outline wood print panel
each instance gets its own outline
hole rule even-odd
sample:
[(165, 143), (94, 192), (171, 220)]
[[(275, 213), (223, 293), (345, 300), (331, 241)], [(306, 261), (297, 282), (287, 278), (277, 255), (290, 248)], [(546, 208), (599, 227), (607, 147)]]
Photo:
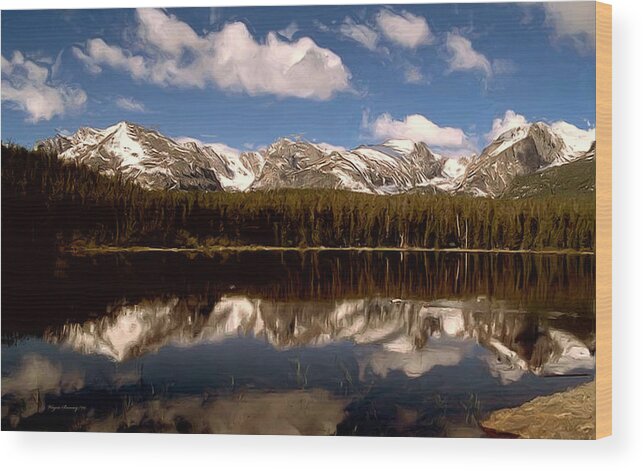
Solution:
[(447, 3), (401, 5), (114, 9), (2, 11), (2, 48), (2, 429), (14, 431), (271, 434), (559, 439), (592, 439), (610, 434), (611, 298), (611, 52), (609, 7), (591, 2)]

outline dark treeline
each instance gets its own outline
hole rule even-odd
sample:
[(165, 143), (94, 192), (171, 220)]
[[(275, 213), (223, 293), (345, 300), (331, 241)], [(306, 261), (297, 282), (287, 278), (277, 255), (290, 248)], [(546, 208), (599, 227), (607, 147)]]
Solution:
[(115, 253), (78, 256), (49, 252), (36, 257), (25, 257), (8, 250), (3, 253), (3, 341), (30, 335), (41, 335), (46, 327), (58, 327), (69, 322), (80, 323), (105, 316), (121, 305), (137, 304), (149, 300), (165, 300), (177, 298), (191, 307), (191, 312), (208, 316), (222, 296), (239, 295), (279, 303), (333, 303), (337, 300), (383, 298), (422, 301), (446, 300), (479, 301), (481, 296), (506, 312), (537, 313), (574, 312), (573, 320), (593, 329), (596, 270), (594, 256), (567, 254), (550, 254), (412, 252), (404, 253), (381, 251), (262, 251), (195, 253)]
[(257, 245), (295, 247), (405, 247), (532, 250), (594, 250), (595, 211), (593, 197), (564, 198), (559, 197), (515, 200), (476, 198), (460, 196), (413, 194), (379, 196), (331, 190), (286, 190), (247, 193), (147, 191), (118, 177), (103, 176), (85, 166), (62, 162), (54, 156), (15, 147), (2, 147), (2, 187), (3, 239), (36, 243), (115, 245), (184, 246)]

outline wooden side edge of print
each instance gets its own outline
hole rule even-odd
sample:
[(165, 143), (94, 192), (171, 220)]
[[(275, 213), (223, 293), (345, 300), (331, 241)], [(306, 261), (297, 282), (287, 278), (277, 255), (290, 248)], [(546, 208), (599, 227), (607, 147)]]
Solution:
[(596, 2), (596, 173), (596, 335), (596, 438), (602, 438), (611, 435), (612, 431), (612, 213), (612, 9), (611, 5)]

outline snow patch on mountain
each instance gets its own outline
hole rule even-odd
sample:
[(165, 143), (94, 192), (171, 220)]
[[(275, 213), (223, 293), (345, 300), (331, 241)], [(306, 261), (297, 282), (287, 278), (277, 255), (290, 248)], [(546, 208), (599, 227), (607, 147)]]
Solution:
[(560, 136), (568, 147), (574, 152), (586, 152), (596, 139), (595, 128), (584, 130), (580, 129), (569, 123), (562, 121), (558, 121), (551, 125), (552, 130)]
[(416, 143), (414, 141), (406, 139), (389, 139), (382, 144), (383, 146), (390, 147), (397, 150), (402, 153), (409, 153), (413, 151), (415, 147)]
[(531, 126), (527, 125), (525, 126), (520, 126), (506, 131), (498, 136), (494, 142), (496, 144), (492, 150), (490, 150), (489, 155), (495, 156), (503, 152), (510, 147), (528, 136), (530, 127)]
[(220, 190), (221, 186), (216, 174), (212, 169), (208, 158), (198, 148), (180, 144), (155, 131), (127, 122), (121, 122), (102, 130), (82, 127), (77, 133), (69, 137), (58, 136), (37, 145), (48, 150), (57, 150), (60, 158), (87, 165), (105, 175), (114, 175), (119, 174), (147, 189), (182, 189)]
[(559, 165), (576, 160), (584, 155), (590, 148), (596, 138), (595, 133), (595, 129), (583, 130), (569, 123), (562, 121), (558, 121), (551, 125), (551, 130), (562, 139), (565, 145), (565, 149), (561, 158), (552, 163), (554, 165)]
[(448, 178), (452, 180), (456, 180), (462, 176), (466, 170), (467, 166), (470, 162), (469, 158), (464, 157), (456, 158), (444, 157), (442, 161), (443, 163), (443, 172)]
[(483, 150), (480, 156), (469, 165), (457, 189), (472, 195), (496, 197), (501, 195), (516, 177), (535, 173), (553, 166), (566, 164), (582, 158), (590, 150), (595, 134), (593, 130), (583, 131), (568, 123), (560, 121), (551, 125), (541, 122), (516, 127), (501, 134)]
[(552, 166), (564, 164), (593, 156), (594, 129), (584, 130), (559, 120), (551, 125), (541, 122), (518, 126), (501, 134), (483, 150), (480, 156), (444, 156), (428, 148), (426, 144), (406, 139), (391, 139), (379, 144), (363, 145), (351, 150), (323, 142), (313, 143), (298, 139), (282, 138), (260, 151), (244, 152), (222, 143), (204, 143), (196, 139), (184, 137), (170, 139), (156, 131), (123, 121), (103, 130), (89, 127), (81, 128), (72, 135), (58, 135), (40, 142), (36, 146), (55, 153), (62, 158), (85, 164), (107, 175), (120, 174), (148, 189), (199, 189), (208, 191), (219, 190), (237, 192), (286, 188), (326, 188), (385, 195), (418, 190), (424, 192), (463, 192), (476, 196), (500, 196), (516, 177), (541, 171)]

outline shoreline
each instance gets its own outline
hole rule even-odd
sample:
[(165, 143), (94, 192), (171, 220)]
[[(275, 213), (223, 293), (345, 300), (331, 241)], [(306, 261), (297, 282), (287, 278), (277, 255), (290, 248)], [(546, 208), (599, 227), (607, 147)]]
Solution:
[(482, 429), (493, 435), (530, 439), (596, 439), (596, 381), (588, 382), (557, 393), (537, 397), (517, 407), (501, 409), (493, 412), (485, 419), (480, 422)]
[(466, 253), (503, 254), (557, 255), (570, 255), (593, 256), (596, 252), (586, 251), (562, 250), (536, 250), (486, 249), (440, 248), (408, 247), (326, 247), (322, 246), (314, 247), (289, 247), (267, 246), (215, 246), (190, 248), (184, 247), (160, 247), (138, 246), (107, 246), (85, 247), (68, 247), (63, 249), (63, 253), (80, 254), (136, 253), (149, 252), (174, 253), (202, 253), (206, 254), (220, 252), (259, 252), (263, 251), (274, 252), (402, 252)]

